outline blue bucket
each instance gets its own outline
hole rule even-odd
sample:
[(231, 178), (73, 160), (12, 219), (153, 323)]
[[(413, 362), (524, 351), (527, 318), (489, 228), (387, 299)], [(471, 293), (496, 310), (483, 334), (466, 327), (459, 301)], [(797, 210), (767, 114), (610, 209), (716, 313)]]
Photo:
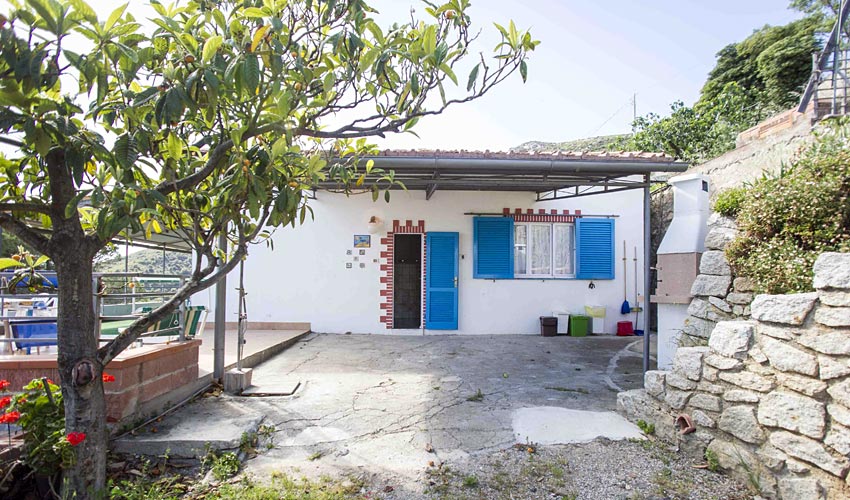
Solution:
[(640, 329), (636, 330), (634, 330), (634, 335), (639, 336), (643, 336), (644, 334), (644, 330)]

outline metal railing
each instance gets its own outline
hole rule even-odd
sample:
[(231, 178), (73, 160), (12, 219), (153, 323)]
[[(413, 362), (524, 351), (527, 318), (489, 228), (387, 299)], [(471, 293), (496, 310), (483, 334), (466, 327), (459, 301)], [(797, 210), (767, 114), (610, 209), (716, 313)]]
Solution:
[[(95, 324), (96, 334), (100, 343), (110, 342), (112, 338), (101, 338), (103, 322), (134, 320), (141, 316), (135, 312), (140, 307), (149, 307), (153, 310), (185, 284), (187, 276), (176, 274), (160, 274), (126, 272), (94, 273), (92, 304), (97, 320)], [(0, 320), (7, 335), (0, 337), (0, 345), (11, 343), (26, 344), (30, 347), (46, 347), (57, 344), (58, 340), (57, 336), (14, 337), (11, 330), (13, 323), (24, 322), (46, 322), (57, 321), (58, 317), (54, 315), (36, 315), (36, 311), (45, 308), (49, 310), (58, 306), (58, 295), (55, 290), (43, 293), (12, 293), (5, 287), (0, 287)], [(185, 340), (186, 328), (186, 300), (180, 304), (177, 313), (177, 325), (141, 333), (140, 338), (146, 337), (163, 336), (173, 332), (180, 342)], [(103, 306), (128, 310), (129, 314), (106, 314)], [(56, 272), (39, 272), (46, 278), (55, 278)], [(52, 302), (56, 305), (42, 307), (35, 304), (41, 301), (48, 303)], [(20, 316), (16, 313), (25, 309), (33, 315)], [(14, 305), (15, 315), (9, 314)], [(30, 302), (19, 307), (20, 302)], [(159, 298), (163, 300), (150, 300)]]

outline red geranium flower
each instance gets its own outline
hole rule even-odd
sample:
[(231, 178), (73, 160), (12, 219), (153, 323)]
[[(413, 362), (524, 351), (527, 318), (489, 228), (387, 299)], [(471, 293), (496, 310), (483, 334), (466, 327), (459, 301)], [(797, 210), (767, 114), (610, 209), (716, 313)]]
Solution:
[(116, 380), (114, 375), (109, 374), (104, 372), (102, 375), (102, 381), (106, 383), (107, 382), (113, 382)]
[(81, 432), (72, 432), (66, 435), (66, 439), (72, 446), (76, 446), (82, 442), (86, 439), (86, 434)]
[(10, 383), (9, 381), (4, 379), (5, 380), (0, 380), (0, 391), (6, 390), (10, 385)]
[(4, 408), (10, 405), (11, 401), (11, 397), (7, 396), (0, 399), (0, 409)]
[(12, 424), (16, 423), (19, 419), (21, 414), (18, 411), (6, 412), (3, 416), (0, 416), (0, 423)]

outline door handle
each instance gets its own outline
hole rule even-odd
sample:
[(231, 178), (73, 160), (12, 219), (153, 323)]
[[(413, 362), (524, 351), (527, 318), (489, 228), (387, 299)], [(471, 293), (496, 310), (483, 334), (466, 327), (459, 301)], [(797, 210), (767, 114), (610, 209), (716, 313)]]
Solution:
[(454, 288), (457, 288), (458, 286), (458, 278), (456, 275), (454, 278)]

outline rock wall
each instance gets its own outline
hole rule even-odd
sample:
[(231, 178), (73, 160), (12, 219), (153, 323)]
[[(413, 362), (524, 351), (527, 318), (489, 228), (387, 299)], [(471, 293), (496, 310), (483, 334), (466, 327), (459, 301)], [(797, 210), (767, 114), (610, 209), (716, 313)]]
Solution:
[(725, 256), (725, 247), (738, 236), (738, 228), (735, 220), (713, 212), (708, 221), (709, 230), (705, 240), (706, 251), (701, 256), (699, 273), (690, 290), (693, 297), (688, 309), (688, 315), (682, 330), (684, 337), (679, 344), (683, 346), (705, 344), (717, 322), (735, 319), (745, 319), (750, 317), (750, 304), (753, 299), (753, 282), (747, 278), (735, 276)]
[[(618, 394), (618, 409), (630, 419), (653, 422), (660, 438), (676, 443), (687, 452), (701, 458), (709, 451), (722, 468), (736, 475), (764, 497), (786, 500), (833, 499), (850, 499), (850, 289), (850, 253), (825, 253), (814, 264), (816, 292), (790, 295), (758, 295), (751, 304), (751, 320), (721, 321), (713, 328), (707, 346), (678, 348), (672, 371), (650, 371), (646, 373), (644, 388)], [(674, 421), (679, 415), (696, 429), (684, 435)]]

